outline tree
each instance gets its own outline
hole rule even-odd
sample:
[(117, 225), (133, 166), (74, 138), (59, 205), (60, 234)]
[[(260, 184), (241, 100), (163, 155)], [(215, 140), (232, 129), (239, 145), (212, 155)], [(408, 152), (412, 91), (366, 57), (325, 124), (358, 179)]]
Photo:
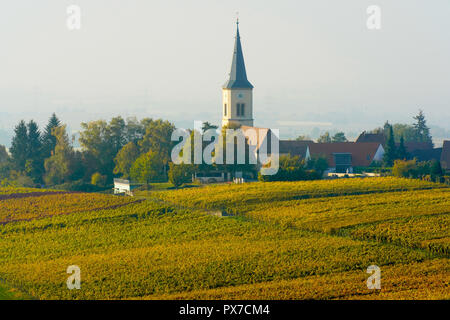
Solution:
[(332, 142), (329, 132), (326, 132), (318, 138), (317, 142), (320, 143), (330, 143)]
[(114, 160), (116, 165), (114, 169), (114, 174), (122, 174), (122, 177), (125, 179), (129, 178), (131, 168), (133, 164), (139, 156), (139, 150), (134, 142), (130, 142), (124, 146), (117, 154)]
[(430, 174), (433, 180), (434, 179), (437, 177), (440, 177), (443, 173), (440, 163), (440, 162), (434, 159), (430, 161)]
[(28, 141), (27, 126), (23, 120), (14, 128), (14, 137), (13, 135), (10, 151), (13, 163), (16, 168), (21, 171), (25, 170), (26, 161), (28, 157)]
[(91, 178), (91, 184), (100, 187), (105, 187), (107, 183), (107, 177), (97, 172), (93, 174)]
[(72, 145), (70, 143), (69, 138), (66, 132), (66, 126), (64, 125), (52, 129), (52, 133), (56, 139), (56, 144), (55, 149), (53, 154), (50, 158), (46, 159), (44, 164), (45, 170), (44, 180), (47, 185), (55, 185), (70, 181), (70, 179), (74, 171), (74, 153)]
[(430, 134), (430, 130), (426, 124), (426, 121), (425, 116), (422, 110), (419, 110), (419, 114), (417, 116), (413, 117), (416, 121), (413, 125), (416, 135), (416, 141), (421, 142), (427, 142), (432, 143), (432, 138)]
[(314, 156), (309, 159), (307, 163), (307, 168), (316, 171), (321, 177), (323, 174), (329, 167), (327, 158), (323, 156)]
[(107, 175), (109, 179), (112, 178), (113, 169), (115, 168), (114, 159), (118, 150), (116, 151), (117, 147), (116, 143), (117, 143), (118, 136), (113, 137), (111, 130), (106, 121), (101, 120), (85, 123), (81, 123), (82, 130), (80, 133), (79, 141), (84, 150), (91, 155), (94, 160), (92, 163), (93, 167), (91, 168), (92, 172), (98, 172), (103, 175)]
[(339, 132), (335, 134), (332, 138), (332, 142), (346, 142), (348, 141), (346, 137), (345, 136), (344, 132)]
[(311, 138), (307, 135), (301, 135), (299, 136), (294, 140), (298, 141), (302, 141), (311, 140)]
[(161, 119), (156, 120), (152, 120), (146, 123), (146, 129), (145, 134), (139, 144), (141, 151), (145, 153), (151, 151), (158, 154), (163, 164), (163, 168), (164, 176), (166, 173), (166, 168), (170, 160), (171, 150), (175, 143), (171, 141), (171, 137), (172, 133), (175, 129), (174, 125), (168, 121), (165, 121)]
[(56, 144), (56, 139), (54, 135), (52, 135), (52, 132), (53, 128), (59, 127), (61, 124), (60, 120), (57, 117), (55, 113), (53, 113), (51, 117), (50, 117), (42, 135), (42, 155), (44, 159), (50, 157), (55, 148)]
[(25, 167), (25, 171), (30, 178), (35, 182), (42, 182), (42, 175), (44, 171), (44, 160), (42, 156), (42, 150), (41, 135), (37, 124), (32, 120), (27, 124), (28, 149), (27, 147), (27, 158)]
[(169, 182), (171, 182), (174, 186), (178, 188), (180, 186), (185, 183), (188, 183), (192, 181), (192, 175), (194, 171), (192, 165), (182, 163), (177, 165), (173, 164), (175, 163), (170, 162), (169, 165), (169, 170), (168, 174)]
[(218, 127), (218, 126), (210, 124), (209, 122), (204, 122), (202, 127), (202, 131), (204, 134), (207, 130), (212, 129), (217, 129)]
[(400, 142), (397, 152), (397, 158), (399, 159), (406, 160), (408, 156), (404, 142), (404, 137), (402, 136), (401, 135)]
[(403, 160), (395, 160), (393, 165), (392, 172), (393, 176), (400, 177), (404, 177), (408, 178), (417, 176), (416, 175), (417, 167), (416, 161), (415, 159), (407, 161)]
[(8, 162), (9, 158), (9, 156), (6, 150), (6, 147), (2, 145), (0, 145), (0, 164), (3, 164)]
[(394, 162), (394, 161), (397, 157), (397, 152), (396, 148), (394, 135), (392, 126), (390, 125), (389, 124), (387, 140), (385, 147), (385, 152), (383, 156), (383, 161), (385, 166), (392, 166)]
[(0, 181), (2, 181), (8, 178), (9, 178), (11, 169), (10, 166), (10, 159), (9, 155), (6, 150), (6, 147), (2, 145), (0, 145)]
[(164, 175), (163, 170), (164, 163), (158, 153), (151, 151), (147, 152), (138, 157), (132, 166), (130, 171), (130, 175), (132, 179), (138, 182), (144, 183), (148, 185), (150, 182), (154, 182), (161, 181), (161, 179)]
[(393, 124), (393, 129), (395, 138), (396, 138), (395, 142), (397, 143), (400, 142), (400, 137), (404, 137), (403, 138), (405, 142), (416, 141), (416, 135), (414, 127), (412, 125), (396, 123), (397, 124)]
[(117, 154), (117, 153), (127, 142), (126, 126), (125, 122), (122, 117), (118, 117), (112, 118), (109, 124), (109, 128), (111, 137), (110, 138), (114, 153)]

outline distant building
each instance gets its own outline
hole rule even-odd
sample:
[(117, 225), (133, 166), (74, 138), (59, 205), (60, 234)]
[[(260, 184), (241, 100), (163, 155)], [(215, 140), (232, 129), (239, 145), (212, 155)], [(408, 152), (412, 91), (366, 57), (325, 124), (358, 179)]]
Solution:
[(310, 154), (309, 145), (313, 144), (315, 142), (308, 140), (299, 141), (297, 140), (280, 140), (279, 143), (279, 152), (280, 156), (287, 155), (295, 156), (299, 156), (302, 159), (308, 159), (310, 158)]
[(114, 194), (123, 194), (132, 196), (133, 195), (132, 191), (139, 185), (135, 184), (131, 184), (129, 180), (119, 179), (115, 178), (114, 181)]
[(346, 142), (340, 142), (338, 143), (314, 143), (309, 145), (310, 156), (313, 157), (321, 156), (326, 157), (329, 167), (327, 171), (329, 173), (333, 172), (340, 173), (352, 173), (354, 167), (368, 167), (375, 161), (381, 161), (384, 154), (384, 147), (379, 143), (374, 142), (370, 143)]
[(450, 142), (449, 140), (445, 140), (443, 144), (441, 156), (440, 160), (442, 169), (448, 172), (449, 170), (450, 172)]
[(433, 160), (440, 161), (442, 152), (442, 148), (431, 148), (433, 149), (429, 149), (421, 150), (422, 149), (415, 150), (409, 153), (409, 157), (412, 159), (416, 158), (415, 159), (420, 162), (425, 161), (429, 161)]
[(382, 133), (368, 133), (365, 131), (363, 131), (360, 135), (355, 142), (362, 143), (372, 143), (374, 142), (382, 144), (384, 146), (386, 142), (386, 139), (384, 134)]

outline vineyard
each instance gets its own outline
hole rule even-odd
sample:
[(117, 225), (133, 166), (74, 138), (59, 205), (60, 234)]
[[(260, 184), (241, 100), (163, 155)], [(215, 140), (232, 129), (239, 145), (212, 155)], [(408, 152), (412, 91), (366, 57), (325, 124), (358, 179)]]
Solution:
[[(39, 192), (35, 190), (0, 190), (0, 194), (8, 194), (8, 198), (0, 199), (0, 299), (12, 296), (35, 299), (435, 299), (450, 298), (449, 229), (450, 189), (442, 185), (407, 179), (379, 178), (324, 181), (222, 185), (167, 191), (156, 191), (146, 198), (128, 198), (99, 194)], [(368, 265), (378, 265), (382, 272), (382, 290), (369, 290), (366, 285)], [(81, 269), (81, 290), (68, 290), (66, 268), (75, 264)], [(217, 217), (210, 214), (217, 210), (229, 213), (227, 217)]]

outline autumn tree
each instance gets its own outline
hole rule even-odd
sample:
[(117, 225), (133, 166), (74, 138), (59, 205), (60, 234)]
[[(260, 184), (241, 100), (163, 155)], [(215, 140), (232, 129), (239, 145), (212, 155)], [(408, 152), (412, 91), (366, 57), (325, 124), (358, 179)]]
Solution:
[(114, 160), (115, 163), (114, 174), (121, 174), (124, 179), (130, 178), (130, 171), (133, 164), (139, 156), (139, 150), (134, 142), (130, 142), (124, 146), (117, 154)]
[(64, 124), (63, 126), (59, 126), (52, 129), (52, 133), (56, 139), (56, 144), (55, 149), (53, 155), (49, 158), (45, 160), (45, 173), (44, 180), (47, 185), (55, 185), (70, 181), (72, 173), (73, 174), (75, 165), (74, 160), (74, 152), (68, 136), (66, 132), (66, 127)]
[(330, 143), (332, 142), (329, 132), (326, 132), (318, 138), (317, 142), (320, 143)]
[(148, 185), (151, 182), (156, 182), (161, 181), (162, 177), (164, 177), (163, 170), (164, 163), (159, 154), (150, 150), (149, 152), (145, 153), (138, 157), (132, 166), (130, 170), (130, 175), (132, 179), (138, 182), (144, 183)]
[(139, 142), (140, 149), (142, 153), (152, 152), (158, 154), (163, 164), (163, 170), (164, 176), (166, 173), (166, 169), (169, 162), (172, 148), (174, 146), (174, 142), (171, 141), (171, 137), (172, 133), (175, 129), (174, 125), (168, 121), (165, 121), (161, 119), (156, 120), (152, 120), (146, 123), (146, 129), (145, 134)]

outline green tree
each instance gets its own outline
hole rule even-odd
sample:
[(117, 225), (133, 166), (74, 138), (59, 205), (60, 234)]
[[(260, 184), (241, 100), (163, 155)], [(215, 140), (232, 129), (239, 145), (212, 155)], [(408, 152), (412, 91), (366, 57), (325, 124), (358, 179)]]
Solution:
[(167, 167), (170, 160), (171, 151), (175, 143), (171, 141), (171, 136), (176, 127), (168, 121), (165, 121), (161, 119), (157, 120), (152, 120), (146, 123), (146, 130), (142, 140), (139, 141), (140, 150), (144, 153), (151, 151), (158, 154), (163, 164), (163, 172), (165, 176)]
[(9, 160), (9, 156), (6, 150), (6, 147), (2, 145), (0, 145), (0, 164), (3, 164), (8, 162)]
[(27, 126), (23, 120), (15, 127), (10, 150), (12, 161), (15, 167), (20, 171), (24, 171), (26, 163), (28, 156), (28, 139)]
[(44, 171), (44, 160), (42, 156), (42, 148), (41, 135), (37, 124), (32, 119), (27, 125), (28, 148), (27, 149), (27, 158), (25, 167), (25, 171), (30, 178), (35, 182), (38, 183), (42, 182), (42, 175)]
[(50, 117), (42, 135), (42, 155), (44, 159), (50, 157), (55, 148), (56, 144), (56, 139), (54, 135), (52, 135), (52, 132), (53, 128), (59, 127), (61, 124), (60, 120), (57, 117), (55, 113), (53, 113), (51, 117)]
[(100, 187), (105, 187), (107, 183), (107, 178), (105, 175), (101, 175), (101, 174), (97, 172), (93, 174), (91, 178), (91, 184)]
[(50, 158), (46, 159), (44, 164), (45, 170), (44, 180), (47, 185), (58, 185), (70, 181), (73, 173), (75, 164), (74, 161), (74, 153), (72, 145), (70, 143), (69, 138), (66, 132), (66, 125), (52, 128), (52, 132), (56, 139), (56, 144), (54, 152)]
[(332, 138), (332, 142), (346, 142), (348, 141), (346, 137), (345, 136), (344, 132), (339, 132), (335, 134)]
[(218, 126), (210, 124), (209, 122), (204, 122), (202, 126), (202, 131), (204, 134), (207, 130), (212, 129), (217, 129), (218, 127)]
[(388, 134), (386, 143), (385, 148), (385, 152), (383, 156), (383, 161), (385, 166), (392, 166), (394, 162), (394, 161), (397, 157), (397, 152), (396, 148), (394, 135), (392, 126), (390, 125), (389, 124)]
[(131, 178), (136, 181), (147, 184), (147, 185), (151, 182), (156, 182), (161, 181), (162, 177), (164, 176), (163, 172), (163, 168), (164, 164), (159, 154), (150, 150), (148, 153), (145, 153), (138, 157), (131, 168), (130, 173)]
[(326, 132), (318, 138), (317, 142), (320, 143), (330, 143), (332, 142), (329, 132)]
[(177, 188), (183, 184), (188, 183), (192, 181), (192, 174), (194, 173), (193, 166), (194, 165), (185, 164), (183, 163), (176, 165), (171, 162), (169, 164), (169, 170), (168, 174), (169, 182), (171, 182)]
[(309, 159), (307, 163), (307, 168), (313, 170), (317, 172), (319, 176), (322, 176), (325, 171), (326, 170), (330, 167), (329, 166), (327, 158), (324, 156), (314, 156)]
[(115, 166), (114, 161), (117, 151), (117, 144), (118, 139), (117, 135), (114, 136), (110, 127), (106, 121), (101, 120), (85, 123), (81, 123), (82, 130), (80, 133), (79, 141), (85, 152), (89, 153), (91, 158), (93, 159), (92, 163), (93, 167), (90, 168), (91, 172), (98, 172), (111, 178), (112, 178), (113, 170)]
[(115, 163), (114, 174), (122, 174), (122, 178), (128, 179), (130, 175), (130, 171), (133, 164), (139, 156), (139, 150), (134, 142), (130, 142), (124, 146), (117, 154), (114, 160)]
[(394, 163), (392, 170), (392, 175), (398, 177), (403, 177), (408, 178), (415, 177), (416, 175), (417, 168), (417, 164), (415, 159), (407, 161), (405, 160), (395, 160)]
[(404, 142), (404, 137), (402, 136), (401, 135), (400, 142), (397, 152), (397, 158), (399, 159), (406, 160), (408, 156)]
[(400, 139), (402, 136), (405, 142), (409, 142), (416, 141), (416, 135), (414, 127), (412, 125), (396, 123), (397, 124), (393, 124), (393, 128), (395, 139), (396, 137), (395, 142), (398, 143), (400, 142)]
[(301, 135), (299, 136), (294, 140), (298, 141), (302, 141), (311, 140), (310, 136), (306, 135)]
[(109, 127), (111, 138), (111, 143), (115, 154), (128, 142), (127, 139), (126, 124), (122, 117), (118, 117), (112, 118), (110, 122), (109, 123)]
[(426, 121), (425, 116), (422, 110), (419, 110), (419, 111), (418, 115), (413, 118), (417, 121), (413, 124), (413, 125), (416, 135), (416, 141), (423, 142), (427, 142), (432, 143), (432, 138), (430, 134), (430, 130), (426, 124)]

